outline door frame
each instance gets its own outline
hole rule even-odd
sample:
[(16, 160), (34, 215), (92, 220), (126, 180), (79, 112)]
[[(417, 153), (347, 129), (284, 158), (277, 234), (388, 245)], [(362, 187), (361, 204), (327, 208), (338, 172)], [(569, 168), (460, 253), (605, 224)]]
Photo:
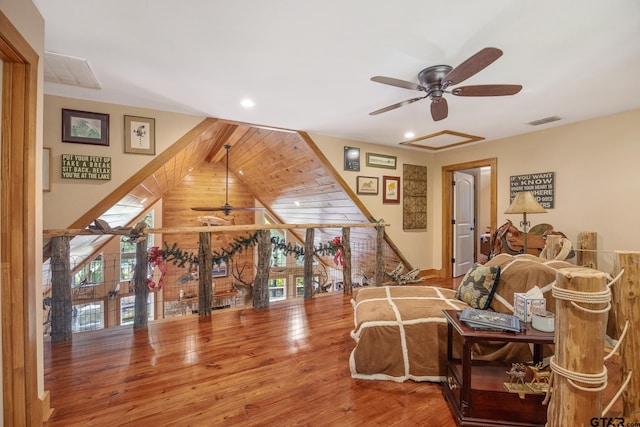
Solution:
[(39, 56), (13, 25), (7, 16), (0, 12), (0, 57), (2, 61), (2, 131), (0, 147), (0, 178), (2, 185), (0, 208), (1, 215), (0, 230), (2, 234), (0, 241), (2, 333), (2, 359), (3, 411), (4, 425), (16, 425), (31, 426), (42, 424), (44, 401), (39, 399), (38, 384), (37, 339), (42, 340), (37, 331), (38, 307), (36, 303), (36, 200), (36, 137), (38, 70)]
[(453, 269), (451, 261), (453, 257), (453, 230), (452, 226), (453, 212), (453, 193), (451, 183), (453, 180), (454, 172), (468, 169), (472, 169), (484, 167), (490, 167), (490, 224), (493, 231), (497, 226), (497, 157), (456, 164), (442, 166), (442, 264), (441, 277), (446, 278), (451, 278), (453, 273)]

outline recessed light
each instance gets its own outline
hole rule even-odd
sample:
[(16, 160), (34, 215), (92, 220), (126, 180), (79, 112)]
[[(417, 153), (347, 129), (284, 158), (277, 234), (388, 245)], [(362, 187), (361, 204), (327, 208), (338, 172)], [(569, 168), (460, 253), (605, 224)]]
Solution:
[(241, 175), (245, 175), (244, 174), (242, 170), (240, 170), (237, 172)]
[(298, 201), (294, 201), (294, 204), (298, 207), (300, 207), (300, 202)]
[(241, 105), (246, 108), (251, 108), (255, 106), (255, 102), (253, 100), (246, 98), (241, 101)]
[(408, 138), (412, 138), (415, 137), (415, 133), (410, 131), (409, 131), (404, 134), (404, 137), (408, 139)]

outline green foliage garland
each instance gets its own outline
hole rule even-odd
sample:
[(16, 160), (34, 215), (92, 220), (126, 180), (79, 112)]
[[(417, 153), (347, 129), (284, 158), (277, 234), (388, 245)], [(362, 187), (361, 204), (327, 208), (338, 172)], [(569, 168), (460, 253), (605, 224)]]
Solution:
[[(214, 264), (219, 265), (222, 261), (227, 262), (237, 254), (257, 244), (257, 232), (245, 237), (235, 237), (229, 248), (223, 248), (219, 251), (213, 251), (212, 256)], [(170, 247), (167, 242), (164, 242), (165, 248), (160, 252), (164, 260), (180, 267), (184, 267), (188, 263), (190, 268), (194, 265), (198, 265), (198, 256), (190, 252), (184, 251), (177, 247), (177, 242)], [(298, 244), (294, 245), (288, 243), (282, 238), (278, 236), (271, 236), (271, 243), (274, 250), (284, 251), (286, 255), (293, 254), (296, 258), (300, 258), (304, 257), (304, 248)], [(317, 247), (314, 246), (314, 255), (321, 256), (335, 255), (337, 250), (343, 246), (339, 239), (335, 239), (326, 243), (322, 243)]]

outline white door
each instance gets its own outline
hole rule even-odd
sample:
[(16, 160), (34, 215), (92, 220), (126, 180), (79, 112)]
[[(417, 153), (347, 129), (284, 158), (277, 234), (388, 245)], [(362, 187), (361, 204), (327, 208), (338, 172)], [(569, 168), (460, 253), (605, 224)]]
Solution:
[(475, 193), (474, 176), (463, 172), (454, 172), (454, 207), (453, 211), (454, 215), (453, 222), (453, 252), (454, 256), (453, 269), (453, 276), (456, 277), (463, 275), (472, 267), (474, 260), (474, 238), (475, 234), (474, 227), (474, 207)]

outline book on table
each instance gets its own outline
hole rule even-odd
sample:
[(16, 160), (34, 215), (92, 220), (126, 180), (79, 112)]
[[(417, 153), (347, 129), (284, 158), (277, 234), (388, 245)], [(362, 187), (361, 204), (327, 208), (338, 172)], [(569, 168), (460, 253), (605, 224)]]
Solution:
[(520, 321), (517, 316), (485, 310), (469, 308), (465, 308), (460, 312), (459, 319), (472, 328), (480, 330), (487, 330), (521, 332)]

